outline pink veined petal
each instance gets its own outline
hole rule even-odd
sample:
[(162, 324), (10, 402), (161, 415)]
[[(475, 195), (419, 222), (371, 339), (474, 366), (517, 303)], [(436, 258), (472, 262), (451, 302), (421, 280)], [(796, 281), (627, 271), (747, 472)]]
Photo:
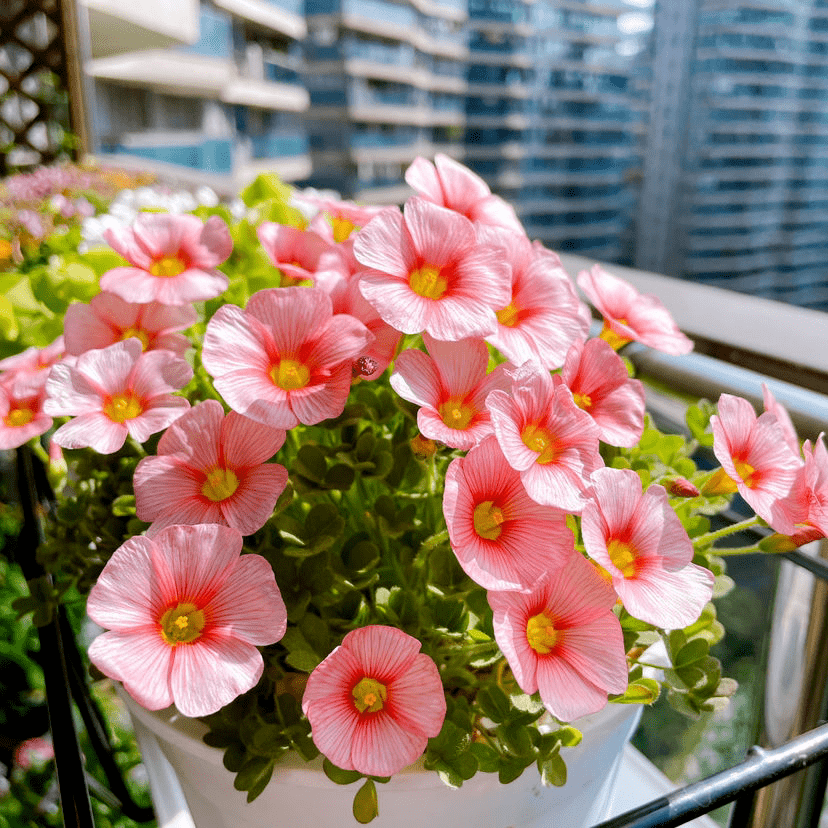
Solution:
[(162, 304), (179, 306), (214, 298), (221, 295), (226, 290), (229, 283), (228, 277), (219, 271), (205, 270), (192, 267), (173, 277), (162, 278), (151, 277), (157, 282), (152, 299)]
[(374, 217), (367, 225), (360, 230), (354, 241), (353, 251), (356, 258), (365, 268), (387, 274), (393, 279), (407, 281), (409, 273), (409, 262), (406, 255), (412, 253), (408, 237), (402, 240), (403, 216), (396, 208), (391, 208)]
[(764, 406), (765, 410), (775, 416), (784, 436), (786, 442), (793, 454), (798, 456), (800, 453), (800, 446), (798, 437), (796, 431), (789, 414), (785, 408), (776, 399), (766, 383), (762, 383), (763, 397)]
[(204, 716), (216, 712), (238, 696), (254, 687), (263, 673), (263, 659), (258, 649), (245, 641), (217, 635), (203, 636), (191, 645), (178, 645), (175, 649), (170, 675), (170, 686), (176, 707), (183, 715), (193, 717)]
[(158, 603), (154, 590), (151, 565), (152, 547), (145, 537), (133, 536), (114, 552), (105, 568), (92, 588), (87, 600), (87, 614), (97, 624), (108, 629), (125, 632), (136, 627), (151, 625), (156, 621), (155, 615)]
[(473, 225), (468, 219), (452, 210), (437, 205), (420, 197), (414, 196), (407, 201), (404, 208), (404, 221), (415, 248), (424, 264), (440, 267), (456, 260), (464, 255), (475, 243), (476, 239)]
[(275, 643), (282, 638), (286, 630), (287, 612), (270, 564), (261, 556), (254, 554), (245, 554), (240, 557), (237, 564), (226, 580), (224, 587), (210, 605), (210, 627), (252, 644), (263, 646)]
[(112, 293), (127, 302), (134, 303), (146, 303), (158, 300), (156, 283), (160, 281), (157, 277), (152, 276), (149, 272), (135, 267), (116, 267), (100, 276), (100, 289)]
[(237, 371), (255, 371), (263, 375), (267, 375), (277, 354), (269, 352), (269, 347), (273, 349), (272, 338), (263, 325), (258, 320), (247, 315), (242, 309), (232, 305), (225, 305), (218, 309), (208, 323), (203, 345), (202, 360), (207, 371), (215, 378)]
[(176, 391), (182, 388), (192, 379), (193, 370), (187, 362), (165, 351), (151, 351), (142, 354), (137, 360), (131, 375), (131, 386), (136, 395), (140, 398), (145, 398)]
[(50, 429), (53, 424), (52, 418), (42, 413), (37, 413), (27, 425), (15, 427), (6, 427), (0, 422), (0, 450), (7, 450), (20, 447), (33, 437), (41, 435)]
[(445, 205), (445, 196), (435, 164), (422, 157), (416, 157), (405, 172), (405, 180), (412, 189), (436, 204)]
[(364, 298), (374, 307), (385, 322), (402, 333), (412, 334), (420, 333), (425, 329), (430, 307), (435, 301), (418, 295), (411, 289), (407, 280), (394, 277), (378, 271), (367, 271), (362, 274), (359, 287)]
[(67, 354), (78, 355), (90, 349), (99, 349), (111, 344), (116, 338), (113, 328), (97, 316), (90, 305), (82, 303), (73, 303), (67, 308), (64, 319), (64, 336)]
[(423, 436), (451, 447), (466, 451), (476, 445), (487, 436), (494, 432), (488, 414), (484, 411), (480, 417), (462, 429), (453, 428), (447, 425), (435, 410), (421, 407), (417, 413), (418, 427)]
[(562, 641), (559, 648), (560, 654), (584, 679), (608, 692), (623, 693), (628, 685), (628, 672), (622, 631), (617, 617), (611, 613), (607, 613), (586, 624), (562, 632)]
[(391, 696), (387, 705), (387, 710), (397, 723), (407, 731), (428, 737), (434, 737), (440, 732), (446, 713), (446, 700), (440, 674), (434, 661), (424, 653), (418, 653), (403, 675), (396, 678), (393, 682)]
[(489, 410), (494, 431), (504, 455), (511, 466), (522, 473), (534, 465), (537, 459), (537, 453), (533, 451), (524, 444), (520, 435), (523, 424), (522, 419), (522, 414), (512, 396), (501, 390), (491, 391), (487, 398), (487, 406)]
[[(722, 394), (717, 404), (718, 414), (711, 418), (711, 425), (715, 427), (716, 423), (724, 420), (727, 424), (727, 431), (723, 443), (731, 453), (747, 445), (756, 416), (753, 406), (745, 399), (727, 394)], [(717, 455), (717, 459), (722, 460)]]
[(107, 396), (113, 396), (126, 390), (135, 365), (142, 354), (142, 344), (134, 338), (112, 344), (104, 349), (87, 352), (77, 358), (75, 370), (86, 378), (91, 385)]
[(199, 523), (216, 521), (202, 519), (194, 520), (193, 517), (206, 518), (209, 508), (201, 496), (201, 488), (203, 484), (203, 475), (179, 457), (167, 456), (153, 456), (140, 459), (134, 474), (133, 483), (136, 500), (136, 513), (139, 519), (146, 522), (152, 522), (164, 516), (181, 515), (180, 523)]
[[(225, 411), (217, 400), (206, 400), (195, 405), (179, 417), (163, 434), (158, 444), (158, 455), (182, 454), (186, 456), (188, 465), (202, 470), (219, 465), (219, 456), (218, 445)], [(147, 460), (152, 458), (145, 458), (137, 464), (139, 468)]]
[(169, 508), (157, 517), (148, 528), (145, 533), (146, 538), (154, 539), (162, 530), (175, 525), (219, 524), (225, 526), (227, 525), (217, 504), (202, 498), (182, 501), (177, 508)]
[(78, 414), (100, 411), (102, 406), (100, 393), (89, 381), (74, 368), (65, 363), (54, 365), (45, 386), (47, 395), (43, 405), (44, 412), (53, 416), (70, 416)]
[(371, 625), (350, 631), (343, 640), (342, 647), (351, 651), (365, 673), (383, 682), (396, 678), (401, 672), (409, 668), (420, 649), (420, 642), (411, 636), (395, 628), (375, 625)]
[(324, 290), (316, 288), (288, 287), (263, 290), (256, 293), (249, 299), (245, 312), (259, 321), (271, 334), (277, 351), (280, 356), (294, 357), (307, 339), (330, 320), (332, 313), (332, 302), (330, 297)]
[(234, 372), (214, 381), (215, 387), (233, 409), (258, 422), (277, 429), (290, 429), (299, 424), (299, 419), (293, 411), (290, 402), (290, 394), (257, 375), (241, 372)]
[(637, 473), (629, 469), (599, 468), (591, 476), (594, 500), (584, 511), (582, 523), (587, 523), (590, 535), (598, 544), (600, 535), (595, 533), (597, 529), (600, 534), (602, 523), (606, 527), (605, 531), (610, 535), (617, 535), (625, 533), (642, 495), (642, 487), (641, 480)]
[(220, 431), (225, 461), (232, 467), (255, 466), (270, 460), (283, 445), (286, 437), (284, 429), (272, 428), (256, 422), (232, 410), (225, 418)]
[(430, 406), (436, 408), (440, 403), (443, 389), (439, 370), (433, 358), (424, 352), (413, 348), (409, 348), (400, 353), (395, 361), (394, 370), (390, 378), (390, 382), (395, 392), (404, 399), (420, 406)]
[(373, 336), (362, 322), (348, 314), (335, 314), (327, 323), (319, 333), (308, 358), (309, 363), (315, 366), (324, 367), (335, 365), (344, 361), (352, 359), (362, 352), (373, 340)]
[(530, 647), (526, 633), (528, 618), (543, 609), (535, 593), (511, 591), (489, 591), (487, 597), (494, 614), (493, 621), (494, 630), (497, 643), (506, 658), (520, 688), (526, 693), (531, 695), (538, 690), (537, 675), (537, 653)]
[(360, 725), (359, 714), (350, 698), (350, 694), (347, 689), (339, 695), (333, 695), (323, 701), (307, 705), (303, 699), (303, 706), (312, 726), (312, 738), (319, 750), (334, 764), (346, 770), (353, 770), (354, 766), (351, 757), (351, 749), (355, 732)]
[(170, 706), (174, 700), (169, 685), (168, 678), (172, 660), (172, 649), (162, 641), (157, 626), (154, 630), (149, 628), (127, 632), (104, 632), (93, 641), (88, 650), (89, 659), (104, 674), (123, 683), (125, 689), (141, 705), (150, 710), (158, 710)]
[(545, 707), (559, 720), (567, 722), (603, 709), (607, 703), (607, 691), (596, 686), (582, 676), (563, 658), (548, 657), (538, 659), (537, 673), (540, 695)]
[(203, 269), (213, 268), (222, 263), (229, 257), (233, 247), (232, 239), (228, 228), (223, 219), (215, 215), (209, 217), (201, 228), (196, 244), (187, 243), (183, 245), (190, 257), (193, 265)]
[(613, 577), (613, 584), (627, 611), (635, 617), (661, 627), (669, 629), (681, 629), (695, 622), (712, 596), (714, 577), (710, 571), (691, 563), (682, 569), (675, 571), (668, 571), (658, 567), (643, 567), (640, 573), (629, 579)]
[[(671, 571), (680, 569), (690, 563), (694, 554), (693, 544), (675, 512), (669, 504), (666, 490), (658, 484), (651, 484), (641, 497), (631, 521), (633, 528), (630, 538), (632, 544), (646, 553), (659, 557), (664, 568)], [(653, 528), (648, 537), (647, 529), (649, 523)]]
[(539, 503), (579, 514), (587, 501), (587, 480), (592, 468), (585, 466), (576, 456), (545, 466), (536, 463), (521, 473), (521, 479), (530, 497)]
[(483, 340), (465, 340), (451, 343), (437, 340), (425, 333), (423, 339), (429, 353), (435, 361), (444, 382), (444, 386), (451, 396), (465, 397), (485, 378), (489, 355)]
[(285, 488), (288, 477), (287, 469), (277, 464), (266, 464), (252, 469), (245, 474), (243, 481), (232, 496), (220, 502), (220, 510), (227, 524), (237, 529), (244, 535), (251, 535), (263, 526), (271, 516), (279, 496)]
[(446, 201), (446, 205), (461, 209), (454, 204), (460, 204), (467, 208), (490, 196), (491, 192), (489, 187), (482, 178), (466, 167), (443, 153), (436, 153), (434, 163), (439, 176)]
[(353, 767), (368, 775), (389, 776), (414, 763), (423, 754), (428, 741), (427, 737), (406, 730), (383, 710), (372, 716), (362, 718), (352, 734), (351, 755)]
[(147, 441), (151, 435), (163, 430), (178, 419), (190, 406), (189, 401), (183, 397), (170, 395), (161, 395), (150, 400), (144, 410), (138, 417), (124, 421), (128, 431), (137, 442), (142, 443)]
[(134, 232), (130, 228), (124, 227), (113, 227), (104, 231), (104, 238), (111, 248), (125, 259), (141, 268), (148, 269), (152, 263), (152, 259), (136, 241)]
[(325, 385), (310, 387), (289, 393), (289, 400), (291, 409), (300, 422), (310, 425), (335, 417), (342, 413), (349, 393), (351, 380), (351, 363), (344, 363), (333, 370)]
[(126, 440), (128, 433), (127, 425), (114, 422), (101, 412), (94, 412), (77, 416), (58, 428), (51, 439), (63, 448), (71, 449), (89, 447), (102, 454), (110, 454), (120, 449)]

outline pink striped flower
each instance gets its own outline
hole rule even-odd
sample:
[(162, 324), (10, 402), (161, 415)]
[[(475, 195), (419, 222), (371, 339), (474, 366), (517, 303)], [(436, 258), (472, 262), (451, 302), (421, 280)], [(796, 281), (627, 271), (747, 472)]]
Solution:
[(43, 348), (30, 347), (22, 352), (0, 360), (0, 377), (4, 381), (13, 375), (18, 376), (26, 373), (35, 384), (44, 385), (49, 375), (52, 366), (56, 364), (64, 357), (65, 351), (64, 337), (60, 336), (49, 345)]
[(594, 265), (589, 271), (580, 271), (576, 282), (604, 318), (604, 329), (601, 335), (616, 349), (631, 341), (636, 341), (669, 354), (684, 354), (692, 351), (693, 343), (678, 328), (669, 312), (655, 296), (640, 293), (629, 283), (606, 271), (599, 265)]
[(24, 371), (6, 371), (0, 378), (0, 450), (14, 449), (25, 444), (32, 438), (43, 434), (52, 427), (53, 421), (42, 409), (46, 397), (45, 378), (41, 379), (37, 374)]
[(89, 649), (90, 661), (106, 675), (123, 683), (125, 689), (143, 706), (154, 711), (174, 704), (184, 716), (197, 717), (213, 713), (255, 686), (263, 672), (263, 660), (258, 648), (281, 640), (286, 628), (286, 609), (269, 563), (257, 554), (242, 554), (242, 536), (236, 529), (212, 524), (193, 526), (170, 526), (153, 537), (133, 536), (114, 552), (88, 596), (87, 613), (94, 622), (108, 630), (94, 640)]
[(420, 652), (420, 641), (396, 628), (375, 625), (351, 630), (341, 643), (309, 676), (302, 702), (302, 709), (310, 721), (313, 740), (321, 752), (338, 767), (374, 776), (390, 776), (416, 761), (424, 752), (428, 739), (440, 733), (446, 711), (446, 703), (441, 680), (433, 659)]
[(424, 436), (462, 450), (468, 450), (492, 432), (491, 419), (485, 401), (490, 391), (497, 389), (508, 390), (510, 382), (503, 366), (497, 366), (490, 374), (486, 373), (489, 356), (485, 343), (480, 340), (463, 340), (459, 342), (442, 342), (423, 334), (428, 353), (415, 349), (404, 350), (397, 358), (390, 381), (393, 388), (401, 397), (420, 406), (417, 416), (418, 427)]
[(613, 446), (632, 447), (636, 445), (643, 433), (645, 405), (645, 392), (641, 382), (630, 378), (625, 364), (608, 343), (601, 339), (595, 338), (584, 342), (575, 342), (569, 350), (560, 376), (572, 394), (574, 402), (591, 416), (597, 426), (600, 439)]
[(758, 417), (748, 400), (723, 393), (718, 402), (718, 414), (710, 418), (714, 437), (714, 453), (726, 475), (733, 481), (739, 493), (755, 512), (779, 533), (789, 535), (794, 531), (794, 525), (803, 518), (791, 492), (802, 467), (802, 461), (786, 442), (784, 430), (772, 413), (766, 412)]
[(300, 423), (313, 424), (341, 414), (350, 389), (353, 359), (362, 352), (372, 336), (361, 322), (347, 314), (333, 314), (331, 297), (321, 288), (288, 287), (263, 290), (251, 296), (245, 310), (233, 305), (223, 305), (207, 324), (202, 355), (203, 365), (214, 378), (215, 386), (231, 408), (261, 423), (277, 428), (291, 428)]
[(566, 524), (565, 513), (551, 507), (538, 504), (529, 497), (520, 480), (520, 476), (506, 461), (494, 436), (485, 439), (464, 457), (453, 460), (446, 471), (443, 508), (452, 548), (462, 568), (475, 582), (490, 590), (529, 589), (549, 572), (565, 564), (574, 553), (574, 538)]
[(340, 244), (351, 239), (354, 233), (382, 211), (385, 207), (358, 205), (353, 202), (309, 195), (305, 192), (301, 196), (301, 200), (315, 206), (319, 211), (310, 224), (309, 228), (327, 240), (336, 244)]
[(442, 153), (437, 153), (433, 163), (421, 157), (415, 159), (405, 173), (405, 180), (417, 193), (431, 202), (460, 213), (475, 223), (502, 226), (523, 233), (523, 229), (512, 206), (499, 196), (493, 195), (485, 181), (466, 167)]
[(319, 269), (321, 257), (332, 248), (332, 244), (315, 232), (272, 222), (264, 222), (257, 229), (257, 235), (261, 244), (274, 266), (282, 272), (281, 286), (296, 286), (303, 282), (315, 283), (315, 272)]
[(616, 601), (615, 593), (582, 556), (574, 553), (564, 566), (549, 573), (529, 591), (492, 591), (487, 594), (492, 609), (495, 638), (509, 665), (520, 688), (527, 694), (539, 693), (544, 706), (557, 719), (566, 722), (602, 709), (607, 704), (608, 694), (622, 694), (627, 688), (628, 672), (621, 626), (612, 609)]
[(799, 440), (795, 428), (788, 412), (775, 398), (772, 392), (766, 383), (762, 383), (763, 398), (764, 410), (772, 414), (776, 419), (778, 424), (782, 431), (786, 443), (790, 448), (793, 454), (798, 456), (801, 452)]
[(474, 227), (466, 217), (413, 196), (405, 205), (403, 214), (391, 209), (382, 212), (360, 231), (354, 242), (354, 256), (368, 269), (363, 273), (360, 286), (363, 296), (374, 306), (385, 321), (399, 331), (410, 334), (427, 332), (436, 339), (452, 341), (491, 334), (497, 326), (495, 311), (508, 303), (511, 295), (509, 267), (496, 247), (478, 243)]
[(483, 241), (500, 246), (511, 266), (512, 274), (511, 299), (507, 305), (497, 310), (497, 330), (485, 339), (517, 366), (532, 358), (546, 369), (557, 369), (562, 365), (568, 349), (574, 341), (587, 337), (589, 322), (580, 312), (584, 307), (578, 298), (573, 285), (556, 254), (543, 248), (539, 243), (532, 244), (525, 235), (502, 228), (485, 226), (478, 228), (478, 237)]
[(591, 417), (574, 403), (569, 390), (561, 384), (554, 383), (550, 374), (535, 364), (528, 362), (512, 373), (513, 388), (511, 394), (500, 390), (491, 391), (487, 399), (493, 427), (504, 455), (511, 466), (518, 471), (528, 494), (537, 502), (573, 512), (580, 512), (585, 502), (590, 474), (603, 465), (599, 451), (598, 429)]
[(661, 485), (651, 485), (643, 494), (639, 474), (629, 469), (602, 468), (592, 475), (593, 499), (584, 507), (581, 526), (585, 547), (589, 556), (609, 574), (613, 587), (630, 614), (646, 622), (668, 629), (683, 628), (695, 622), (712, 596), (714, 577), (710, 571), (692, 563), (693, 545), (674, 510), (670, 507), (666, 491)]
[(69, 416), (73, 418), (54, 432), (53, 440), (63, 448), (90, 447), (102, 454), (113, 453), (122, 447), (128, 434), (141, 443), (176, 420), (190, 406), (186, 398), (172, 394), (187, 384), (193, 375), (192, 368), (184, 361), (165, 351), (142, 352), (141, 342), (133, 337), (102, 349), (89, 351), (76, 358), (74, 365), (63, 363), (55, 365), (46, 384), (48, 398), (44, 404), (44, 411), (51, 416)]
[(282, 465), (266, 463), (284, 443), (286, 432), (253, 421), (233, 411), (225, 417), (221, 404), (214, 400), (207, 400), (190, 409), (168, 428), (159, 442), (156, 456), (146, 457), (139, 462), (134, 475), (134, 485), (137, 517), (146, 522), (152, 522), (151, 533), (172, 524), (216, 523), (231, 526), (245, 535), (251, 535), (265, 524), (287, 482), (287, 471)]
[(193, 302), (215, 298), (227, 289), (228, 277), (214, 269), (227, 259), (232, 250), (232, 241), (226, 223), (217, 216), (211, 216), (205, 223), (195, 216), (186, 214), (149, 213), (139, 215), (131, 228), (108, 229), (103, 236), (112, 248), (129, 262), (130, 266), (114, 268), (101, 276), (100, 289), (115, 294), (127, 302), (136, 303), (157, 302), (168, 305), (185, 305)]
[(78, 355), (91, 349), (100, 349), (119, 341), (133, 337), (140, 340), (144, 350), (168, 350), (182, 358), (190, 345), (190, 341), (178, 332), (196, 323), (197, 315), (194, 308), (186, 305), (174, 306), (153, 302), (141, 304), (128, 303), (115, 294), (102, 292), (91, 299), (89, 303), (74, 303), (65, 311), (64, 334), (67, 354)]

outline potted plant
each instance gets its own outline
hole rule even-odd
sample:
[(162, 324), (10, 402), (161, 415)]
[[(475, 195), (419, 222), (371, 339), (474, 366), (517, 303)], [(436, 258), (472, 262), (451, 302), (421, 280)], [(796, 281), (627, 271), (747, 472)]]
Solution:
[[(442, 786), (474, 791), (486, 825), (503, 793), (524, 786), (529, 801), (549, 784), (598, 802), (614, 762), (599, 770), (602, 732), (616, 753), (633, 726), (625, 710), (652, 703), (664, 689), (674, 706), (691, 714), (722, 707), (735, 688), (708, 650), (724, 634), (710, 600), (729, 586), (717, 541), (741, 527), (711, 530), (711, 521), (737, 490), (775, 534), (768, 548), (788, 548), (824, 530), (824, 443), (800, 449), (784, 411), (769, 395), (758, 419), (749, 402), (730, 396), (688, 409), (688, 436), (661, 434), (646, 415), (644, 388), (619, 352), (631, 340), (678, 355), (693, 347), (658, 302), (597, 266), (578, 275), (576, 284), (605, 321), (600, 336), (590, 337), (590, 314), (556, 255), (525, 237), (513, 210), (471, 172), (444, 156), (416, 160), (405, 177), (415, 192), (402, 209), (367, 207), (290, 190), (262, 177), (243, 192), (244, 210), (204, 205), (186, 213), (150, 212), (104, 234), (111, 251), (72, 252), (73, 272), (53, 264), (69, 280), (82, 272), (88, 296), (51, 312), (64, 329), (56, 343), (39, 342), (0, 363), (0, 440), (5, 449), (28, 443), (48, 461), (59, 503), (38, 555), (56, 579), (44, 601), (85, 600), (89, 618), (102, 629), (88, 648), (93, 669), (121, 683), (139, 719), (155, 728), (178, 762), (172, 729), (197, 725), (198, 747), (224, 762), (216, 783), (195, 771), (191, 804), (215, 792), (214, 810), (229, 802), (234, 785), (251, 802), (275, 787), (274, 773), (301, 787), (298, 822), (316, 822), (325, 790), (346, 797), (360, 823), (393, 812), (396, 824), (442, 823), (412, 798), (414, 765)], [(578, 784), (566, 786), (568, 759), (585, 733)], [(712, 446), (722, 468), (703, 472), (693, 459), (699, 446)], [(321, 787), (302, 776), (306, 762), (320, 767)], [(254, 803), (226, 823), (243, 825)], [(578, 818), (602, 816), (577, 803)], [(284, 803), (284, 788), (264, 816)], [(408, 793), (391, 805), (395, 785)]]

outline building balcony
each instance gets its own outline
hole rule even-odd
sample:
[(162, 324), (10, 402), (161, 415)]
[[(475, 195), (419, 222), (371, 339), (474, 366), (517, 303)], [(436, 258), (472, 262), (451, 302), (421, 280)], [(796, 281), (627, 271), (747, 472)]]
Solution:
[(289, 0), (214, 0), (215, 5), (242, 19), (247, 20), (272, 31), (277, 32), (293, 40), (302, 40), (307, 34), (307, 27), (304, 17), (303, 4), (299, 2), (289, 2)]

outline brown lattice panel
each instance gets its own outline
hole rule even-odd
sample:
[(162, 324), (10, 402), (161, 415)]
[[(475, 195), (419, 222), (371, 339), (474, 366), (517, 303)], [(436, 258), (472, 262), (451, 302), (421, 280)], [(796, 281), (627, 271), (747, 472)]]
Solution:
[(61, 0), (0, 0), (0, 176), (12, 171), (54, 161), (60, 157), (66, 157), (70, 148), (67, 84), (67, 52), (62, 23)]

